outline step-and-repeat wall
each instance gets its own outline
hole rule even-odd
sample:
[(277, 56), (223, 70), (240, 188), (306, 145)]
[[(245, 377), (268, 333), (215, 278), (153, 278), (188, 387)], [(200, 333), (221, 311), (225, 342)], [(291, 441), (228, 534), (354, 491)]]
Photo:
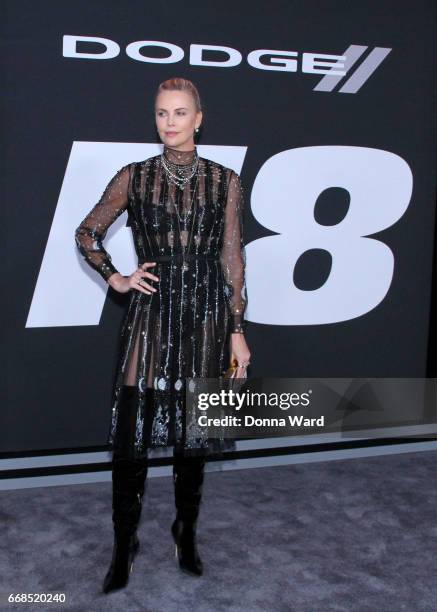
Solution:
[[(425, 377), (429, 345), (435, 217), (435, 162), (433, 90), (434, 8), (432, 0), (396, 0), (323, 3), (313, 0), (301, 2), (204, 3), (85, 2), (16, 1), (8, 4), (2, 24), (3, 98), (3, 297), (7, 408), (1, 411), (1, 453), (105, 447), (108, 431), (120, 325), (129, 297), (114, 292), (84, 263), (74, 243), (74, 229), (99, 198), (108, 180), (122, 165), (161, 153), (162, 147), (155, 128), (154, 95), (159, 83), (175, 75), (193, 80), (199, 90), (205, 111), (198, 153), (235, 169), (241, 176), (245, 196), (244, 237), (247, 260), (247, 340), (252, 353), (251, 377)], [(104, 244), (121, 273), (130, 274), (137, 266), (126, 212), (109, 230)]]

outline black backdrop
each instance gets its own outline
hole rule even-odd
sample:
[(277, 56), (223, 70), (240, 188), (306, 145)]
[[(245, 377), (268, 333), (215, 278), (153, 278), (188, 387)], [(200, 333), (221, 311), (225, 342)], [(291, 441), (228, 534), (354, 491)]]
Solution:
[[(66, 309), (65, 295), (78, 302), (71, 265), (80, 266), (73, 240), (73, 230), (93, 201), (82, 202), (62, 221), (68, 239), (57, 245), (56, 268), (51, 267), (49, 278), (55, 296), (61, 286), (64, 298), (47, 310), (44, 325), (29, 321), (38, 280), (44, 272), (49, 238), (74, 143), (132, 143), (132, 161), (138, 158), (138, 143), (157, 143), (152, 100), (159, 82), (176, 75), (194, 80), (204, 104), (204, 129), (199, 145), (247, 147), (241, 174), (246, 196), (245, 235), (250, 276), (247, 339), (252, 352), (251, 376), (305, 377), (418, 377), (427, 375), (435, 216), (435, 166), (433, 97), (435, 10), (432, 0), (334, 1), (230, 3), (109, 1), (42, 2), (8, 2), (2, 23), (3, 119), (3, 297), (7, 408), (1, 411), (0, 449), (3, 453), (95, 448), (106, 444), (119, 326), (127, 298), (109, 289), (97, 325), (81, 324)], [(329, 156), (299, 177), (300, 186), (285, 179), (281, 207), (276, 209), (274, 195), (257, 202), (257, 215), (251, 207), (252, 190), (265, 163), (277, 154), (305, 147), (332, 147), (332, 158), (343, 147), (361, 147), (377, 153), (368, 157), (367, 166), (355, 167), (355, 179), (380, 167), (378, 153), (394, 154), (401, 163), (393, 168), (375, 214), (398, 205), (397, 183), (404, 181), (405, 212), (381, 231), (364, 233), (388, 246), (394, 257), (393, 276), (381, 301), (362, 315), (332, 323), (284, 324), (288, 311), (293, 321), (293, 301), (285, 303), (256, 287), (259, 261), (254, 242), (299, 227), (300, 218), (294, 215), (296, 200), (319, 177)], [(294, 270), (290, 259), (286, 275), (280, 252), (264, 250), (262, 275), (285, 289), (293, 280), (300, 289), (310, 292), (325, 285), (336, 263), (312, 243)], [(63, 36), (103, 37), (119, 44), (120, 54), (110, 59), (88, 59), (63, 55)], [(332, 227), (353, 211), (350, 191), (334, 177), (319, 210), (319, 223)], [(139, 61), (128, 56), (125, 49), (131, 42), (144, 40), (176, 45), (184, 51), (183, 58), (173, 63)], [(226, 46), (241, 52), (241, 63), (231, 67), (190, 64), (190, 45)], [(346, 56), (353, 66), (335, 82), (309, 68), (310, 53)], [(296, 70), (274, 70), (285, 62), (261, 57), (264, 69), (248, 64), (247, 56), (256, 49), (276, 50), (276, 57), (294, 58), (281, 52), (296, 52)], [(345, 284), (337, 301), (356, 304), (368, 291)], [(98, 54), (106, 49), (102, 44), (78, 42), (77, 52)], [(164, 58), (169, 50), (147, 47), (140, 52), (146, 57)], [(225, 52), (204, 51), (204, 59), (219, 62), (229, 59)], [(280, 225), (273, 228), (260, 221), (262, 207)], [(341, 90), (351, 75), (362, 80), (353, 91)], [(262, 320), (250, 316), (251, 299), (265, 316)], [(267, 192), (269, 166), (265, 166), (260, 194)], [(278, 213), (288, 201), (291, 207), (285, 219), (277, 218)], [(371, 269), (377, 283), (380, 266), (372, 260)], [(278, 169), (271, 168), (271, 182), (278, 181)], [(411, 172), (412, 192), (408, 197), (408, 167)], [(59, 312), (65, 312), (64, 323), (59, 325)], [(39, 292), (39, 313), (45, 303)]]

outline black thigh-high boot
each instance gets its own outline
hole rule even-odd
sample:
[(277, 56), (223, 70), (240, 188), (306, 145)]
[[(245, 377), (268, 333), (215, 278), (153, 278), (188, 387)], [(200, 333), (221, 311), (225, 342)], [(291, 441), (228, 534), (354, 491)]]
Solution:
[[(116, 450), (113, 455), (112, 466), (113, 500), (112, 506), (113, 510), (112, 516), (114, 528), (114, 544), (111, 564), (104, 580), (103, 589), (105, 593), (122, 588), (127, 585), (135, 557), (139, 549), (139, 542), (137, 534), (137, 529), (141, 515), (142, 505), (142, 499), (145, 491), (148, 468), (148, 461), (147, 452), (143, 457), (135, 458), (127, 444), (125, 448)], [(137, 388), (124, 385), (121, 401), (121, 410), (125, 410), (123, 417), (124, 422), (123, 426), (127, 427), (128, 422), (133, 423), (132, 417), (135, 412)]]
[(201, 456), (197, 457), (184, 457), (181, 453), (174, 452), (173, 476), (175, 497), (175, 503), (177, 511), (177, 516), (171, 527), (171, 531), (175, 542), (175, 555), (178, 560), (180, 568), (187, 573), (198, 576), (203, 575), (203, 565), (197, 549), (196, 536), (197, 521), (201, 502), (204, 473), (205, 458)]

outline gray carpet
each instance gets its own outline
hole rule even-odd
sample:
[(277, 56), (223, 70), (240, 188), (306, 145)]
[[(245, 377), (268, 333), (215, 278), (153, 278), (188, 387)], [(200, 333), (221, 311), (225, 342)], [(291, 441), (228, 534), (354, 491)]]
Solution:
[(437, 611), (437, 451), (370, 458), (209, 473), (205, 477), (204, 494), (199, 523), (199, 549), (206, 569), (202, 578), (187, 576), (177, 568), (169, 529), (174, 514), (172, 481), (170, 477), (148, 479), (140, 531), (141, 549), (126, 589), (106, 595), (100, 593), (101, 584), (110, 561), (112, 548), (111, 483), (26, 489), (1, 492), (2, 553), (0, 562), (1, 592), (64, 592), (70, 605), (10, 605), (0, 609), (41, 610), (64, 609), (82, 611), (181, 611), (246, 612), (291, 610), (299, 612), (326, 611)]

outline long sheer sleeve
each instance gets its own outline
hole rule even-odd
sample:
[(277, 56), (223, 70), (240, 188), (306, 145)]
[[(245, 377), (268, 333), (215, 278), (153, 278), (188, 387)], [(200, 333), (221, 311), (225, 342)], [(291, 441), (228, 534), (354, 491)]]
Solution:
[(75, 240), (77, 247), (87, 263), (94, 269), (107, 281), (110, 276), (118, 271), (113, 264), (110, 255), (103, 246), (102, 242), (107, 234), (107, 230), (127, 207), (129, 199), (130, 164), (119, 169), (107, 185), (100, 199), (75, 230)]
[(231, 314), (231, 333), (244, 333), (245, 324), (244, 315), (247, 302), (247, 296), (245, 278), (246, 257), (243, 241), (243, 221), (244, 195), (239, 175), (231, 169), (226, 200), (223, 243), (220, 255), (221, 264), (224, 276), (226, 293)]

